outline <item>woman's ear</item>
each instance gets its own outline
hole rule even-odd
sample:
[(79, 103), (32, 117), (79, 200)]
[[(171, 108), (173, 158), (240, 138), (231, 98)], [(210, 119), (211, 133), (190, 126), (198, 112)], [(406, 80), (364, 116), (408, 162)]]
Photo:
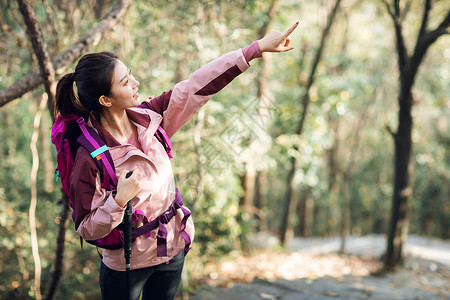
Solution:
[(100, 105), (101, 105), (108, 108), (112, 106), (112, 98), (102, 95), (101, 97), (100, 95), (99, 101)]

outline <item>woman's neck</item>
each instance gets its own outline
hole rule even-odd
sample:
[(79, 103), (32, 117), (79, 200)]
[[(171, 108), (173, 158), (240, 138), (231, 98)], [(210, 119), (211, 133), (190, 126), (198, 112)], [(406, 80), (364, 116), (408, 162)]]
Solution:
[(121, 143), (126, 142), (133, 132), (133, 128), (134, 126), (130, 120), (125, 110), (123, 110), (120, 112), (115, 112), (104, 110), (100, 117), (103, 128), (107, 130), (115, 139)]

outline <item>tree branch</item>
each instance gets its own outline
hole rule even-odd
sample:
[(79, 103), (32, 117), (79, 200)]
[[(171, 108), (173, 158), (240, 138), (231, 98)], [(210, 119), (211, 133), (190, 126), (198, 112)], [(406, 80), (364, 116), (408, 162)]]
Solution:
[(399, 1), (397, 0), (395, 2), (395, 13), (394, 18), (393, 20), (395, 29), (396, 37), (396, 41), (398, 56), (398, 60), (399, 68), (400, 72), (401, 72), (407, 68), (408, 62), (408, 56), (406, 47), (402, 31), (402, 26), (400, 14)]
[(277, 13), (279, 5), (278, 0), (271, 0), (269, 6), (269, 8), (267, 12), (267, 15), (266, 19), (260, 29), (258, 34), (260, 38), (261, 38), (267, 34), (270, 31), (270, 27), (273, 19), (274, 21), (275, 17), (276, 12)]
[(400, 16), (401, 20), (403, 21), (406, 16), (408, 13), (411, 7), (413, 0), (410, 0), (406, 2), (403, 12)]
[(29, 212), (30, 238), (33, 258), (35, 266), (35, 273), (34, 284), (35, 296), (37, 300), (42, 300), (41, 289), (41, 262), (39, 252), (39, 246), (37, 234), (36, 218), (37, 196), (37, 174), (39, 166), (39, 156), (37, 146), (37, 142), (39, 134), (39, 128), (41, 117), (47, 103), (48, 99), (46, 94), (43, 94), (38, 110), (35, 115), (34, 120), (34, 129), (30, 143), (30, 147), (32, 154), (32, 167), (30, 176), (31, 188), (31, 196)]
[(397, 135), (392, 129), (390, 126), (391, 125), (386, 125), (386, 129), (390, 135), (391, 135), (394, 140), (395, 140)]
[[(414, 53), (410, 61), (409, 75), (411, 74), (407, 79), (405, 83), (405, 89), (410, 88), (413, 84), (415, 76), (420, 65), (427, 51), (431, 44), (435, 42), (441, 35), (448, 33), (447, 28), (450, 24), (450, 9), (447, 13), (447, 15), (442, 22), (438, 25), (436, 29), (432, 31), (427, 33), (425, 27), (423, 30), (425, 31), (419, 37), (414, 50)], [(425, 14), (423, 18), (427, 18)]]
[(336, 0), (335, 4), (333, 8), (328, 16), (328, 20), (325, 28), (323, 29), (320, 43), (315, 55), (311, 70), (308, 79), (306, 87), (305, 92), (302, 99), (303, 109), (302, 115), (296, 130), (296, 134), (301, 134), (303, 128), (304, 122), (306, 118), (308, 105), (310, 101), (309, 94), (311, 88), (314, 82), (315, 74), (318, 65), (321, 59), (327, 38), (328, 38), (330, 30), (339, 7), (341, 0)]
[(54, 99), (56, 86), (55, 85), (55, 72), (48, 53), (47, 50), (46, 45), (43, 40), (43, 36), (38, 23), (34, 12), (29, 1), (27, 0), (17, 0), (19, 10), (23, 16), (27, 31), (39, 64), (40, 73), (44, 82), (46, 92), (48, 96), (47, 104), (53, 121), (55, 120), (55, 116)]
[(431, 8), (431, 2), (430, 0), (426, 0), (424, 9), (423, 14), (421, 26), (419, 31), (416, 44), (418, 44), (422, 36), (424, 35), (426, 28), (428, 22), (429, 12)]
[(447, 10), (447, 15), (443, 20), (437, 27), (436, 29), (428, 33), (424, 38), (424, 42), (428, 43), (432, 43), (438, 38), (442, 35), (447, 34), (449, 34), (449, 31), (447, 30), (450, 25), (450, 9), (448, 12)]
[(401, 19), (401, 15), (400, 11), (399, 0), (394, 0), (394, 10), (392, 10), (387, 0), (382, 0), (386, 7), (387, 11), (393, 20), (395, 31), (397, 51), (398, 53), (398, 59), (399, 69), (401, 73), (407, 65), (407, 52), (402, 32)]
[(442, 35), (446, 34), (449, 32), (445, 29), (449, 26), (450, 22), (450, 11), (449, 11), (446, 17), (438, 27), (434, 30), (430, 32), (422, 34), (421, 38), (418, 40), (416, 45), (412, 59), (412, 61), (416, 61), (420, 62), (429, 46), (434, 42)]
[[(122, 18), (133, 1), (134, 0), (118, 0), (116, 4), (97, 26), (71, 46), (66, 50), (51, 60), (55, 71), (55, 75), (58, 75), (64, 72), (67, 67), (80, 56), (88, 51), (92, 47), (98, 44), (104, 33), (112, 29)], [(10, 86), (0, 91), (0, 107), (34, 89), (44, 82), (40, 75), (40, 71), (33, 71), (28, 74)]]
[(386, 7), (386, 9), (389, 14), (393, 20), (395, 20), (395, 16), (393, 11), (392, 11), (390, 6), (388, 2), (386, 0), (382, 0), (384, 4)]
[(400, 0), (394, 0), (394, 12), (396, 17), (399, 18), (400, 18), (401, 15), (400, 10)]

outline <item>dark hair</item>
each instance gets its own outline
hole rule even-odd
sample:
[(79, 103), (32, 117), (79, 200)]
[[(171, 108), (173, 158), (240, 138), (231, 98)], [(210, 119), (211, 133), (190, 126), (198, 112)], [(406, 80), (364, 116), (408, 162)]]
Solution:
[[(75, 69), (75, 72), (67, 74), (60, 79), (57, 85), (56, 92), (56, 107), (63, 116), (68, 115), (72, 113), (83, 117), (87, 118), (90, 112), (101, 112), (102, 108), (99, 99), (101, 95), (110, 96), (114, 71), (118, 58), (115, 54), (108, 52), (102, 52), (98, 53), (92, 53), (84, 55), (79, 61)], [(74, 81), (78, 92), (75, 93), (73, 85)]]

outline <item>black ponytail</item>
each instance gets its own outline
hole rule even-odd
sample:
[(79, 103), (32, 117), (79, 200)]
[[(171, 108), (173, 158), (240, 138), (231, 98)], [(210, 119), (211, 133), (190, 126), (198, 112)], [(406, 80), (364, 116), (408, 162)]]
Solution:
[[(112, 53), (108, 52), (102, 52), (98, 53), (85, 54), (79, 61), (75, 69), (75, 72), (67, 74), (60, 79), (57, 86), (56, 95), (56, 107), (62, 115), (68, 115), (72, 113), (84, 117), (86, 120), (90, 112), (101, 112), (102, 106), (99, 102), (100, 95), (111, 96), (112, 81), (118, 57)], [(77, 95), (75, 94), (73, 82), (75, 82), (77, 90)]]
[(71, 114), (75, 114), (79, 116), (86, 117), (89, 113), (83, 106), (80, 102), (75, 94), (73, 85), (74, 81), (75, 73), (70, 73), (63, 76), (59, 81), (57, 85), (56, 92), (56, 108), (63, 116), (67, 116)]

